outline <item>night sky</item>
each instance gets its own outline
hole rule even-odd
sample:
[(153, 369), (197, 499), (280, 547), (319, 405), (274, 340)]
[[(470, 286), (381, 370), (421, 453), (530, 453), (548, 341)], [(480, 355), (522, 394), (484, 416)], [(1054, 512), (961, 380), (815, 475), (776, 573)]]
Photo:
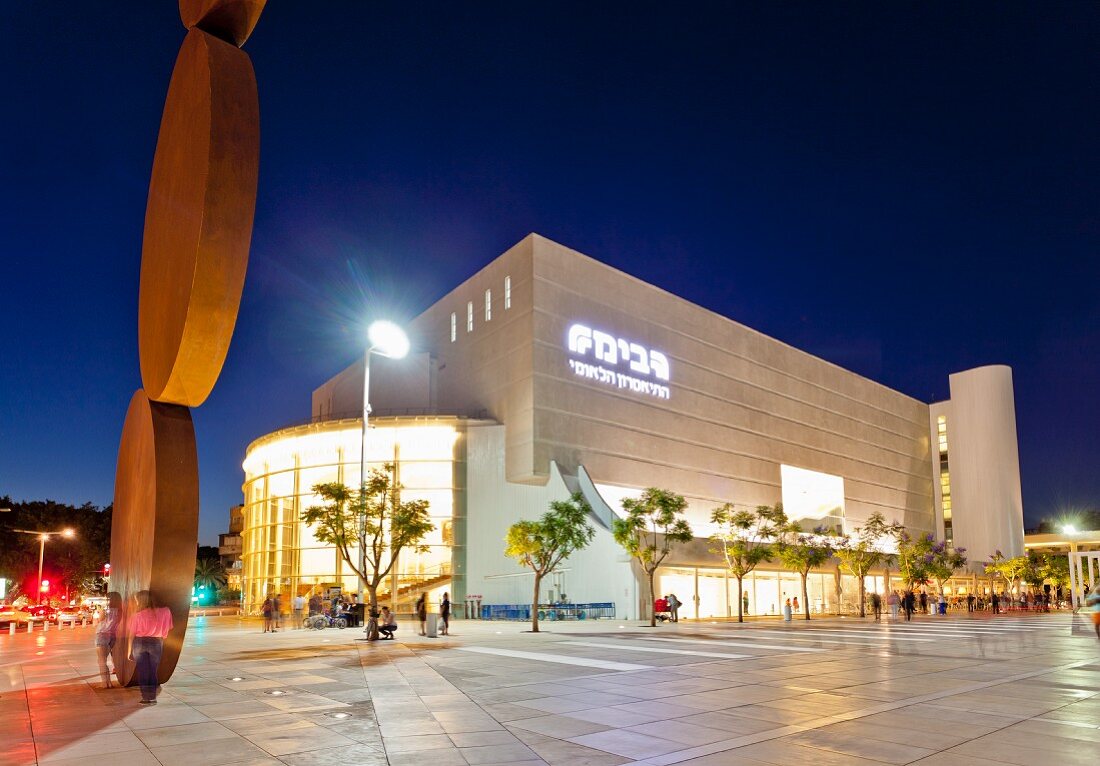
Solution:
[[(948, 397), (948, 373), (995, 362), (1014, 367), (1026, 521), (1100, 504), (1100, 258), (1099, 4), (1091, 3), (714, 3), (396, 3), (271, 1), (246, 48), (258, 73), (262, 139), (259, 193), (249, 270), (236, 335), (218, 385), (194, 415), (201, 461), (202, 542), (215, 542), (241, 492), (243, 454), (251, 439), (309, 416), (310, 391), (361, 354), (364, 317), (411, 318), (532, 230), (646, 281), (926, 402)], [(112, 496), (118, 440), (128, 400), (140, 383), (136, 326), (140, 252), (148, 181), (165, 93), (183, 31), (173, 1), (5, 2), (0, 7), (0, 70), (6, 73), (0, 136), (0, 312), (0, 496), (107, 505)]]

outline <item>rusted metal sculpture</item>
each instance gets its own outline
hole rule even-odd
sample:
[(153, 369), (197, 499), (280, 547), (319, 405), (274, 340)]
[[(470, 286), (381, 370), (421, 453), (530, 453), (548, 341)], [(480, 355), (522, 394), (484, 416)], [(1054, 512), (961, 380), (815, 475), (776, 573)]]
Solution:
[[(124, 425), (117, 465), (112, 524), (111, 588), (127, 596), (148, 588), (173, 609), (174, 629), (166, 640), (158, 674), (161, 683), (167, 681), (175, 667), (185, 632), (194, 574), (198, 520), (198, 467), (194, 431), (188, 407), (151, 401), (141, 389), (132, 396)], [(129, 658), (128, 641), (118, 641), (112, 653), (120, 684), (130, 684), (136, 667)]]
[(143, 387), (151, 399), (194, 407), (203, 403), (214, 386), (228, 350), (243, 288), (255, 204), (258, 168), (258, 100), (254, 72), (247, 55), (234, 46), (195, 28), (188, 33), (176, 62), (164, 110), (151, 177), (145, 223), (139, 299), (139, 347)]
[[(175, 626), (165, 645), (157, 676), (162, 684), (172, 676), (184, 640), (194, 577), (199, 507), (197, 453), (190, 409), (205, 402), (221, 371), (236, 321), (248, 258), (258, 176), (259, 118), (256, 79), (248, 56), (240, 49), (257, 22), (267, 0), (180, 0), (180, 15), (188, 32), (176, 60), (161, 122), (146, 211), (139, 300), (139, 351), (143, 388), (133, 395), (123, 429), (116, 472), (111, 551), (111, 588), (120, 592), (128, 609), (131, 595), (151, 589), (172, 611)], [(136, 684), (124, 622), (114, 653), (120, 684)]]

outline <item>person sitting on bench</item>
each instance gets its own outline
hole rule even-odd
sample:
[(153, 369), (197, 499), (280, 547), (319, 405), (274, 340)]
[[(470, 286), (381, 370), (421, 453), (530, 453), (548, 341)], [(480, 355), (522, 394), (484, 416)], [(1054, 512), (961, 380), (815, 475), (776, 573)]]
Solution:
[(379, 624), (379, 631), (382, 635), (383, 639), (394, 639), (394, 633), (397, 629), (397, 623), (395, 617), (388, 607), (383, 607), (381, 613)]

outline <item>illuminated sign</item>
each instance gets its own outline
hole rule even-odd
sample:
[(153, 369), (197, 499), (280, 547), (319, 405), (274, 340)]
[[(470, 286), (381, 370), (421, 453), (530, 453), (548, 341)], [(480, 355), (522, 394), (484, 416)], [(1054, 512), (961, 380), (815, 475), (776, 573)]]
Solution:
[(586, 362), (581, 359), (569, 359), (569, 365), (576, 376), (602, 384), (653, 396), (662, 399), (670, 399), (670, 387), (658, 381), (668, 382), (670, 378), (669, 361), (664, 353), (647, 348), (641, 345), (580, 324), (574, 324), (569, 328), (567, 342), (570, 353), (579, 357), (591, 356), (595, 363)]

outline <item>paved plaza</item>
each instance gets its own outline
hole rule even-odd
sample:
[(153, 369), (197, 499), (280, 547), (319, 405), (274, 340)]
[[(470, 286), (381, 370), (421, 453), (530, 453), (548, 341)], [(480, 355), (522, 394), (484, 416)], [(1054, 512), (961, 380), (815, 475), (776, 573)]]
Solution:
[(210, 766), (224, 764), (480, 766), (484, 764), (763, 766), (867, 766), (917, 763), (923, 766), (1095, 765), (1100, 757), (1100, 643), (1068, 614), (1036, 615), (926, 617), (895, 624), (852, 619), (786, 623), (683, 622), (651, 629), (618, 622), (550, 623), (542, 635), (526, 634), (518, 623), (456, 622), (451, 638), (419, 638), (402, 622), (398, 641), (367, 644), (356, 630), (293, 631), (262, 635), (258, 623), (229, 617), (193, 618), (180, 666), (156, 706), (140, 707), (137, 690), (100, 690), (90, 628), (0, 637), (0, 763), (95, 766)]

